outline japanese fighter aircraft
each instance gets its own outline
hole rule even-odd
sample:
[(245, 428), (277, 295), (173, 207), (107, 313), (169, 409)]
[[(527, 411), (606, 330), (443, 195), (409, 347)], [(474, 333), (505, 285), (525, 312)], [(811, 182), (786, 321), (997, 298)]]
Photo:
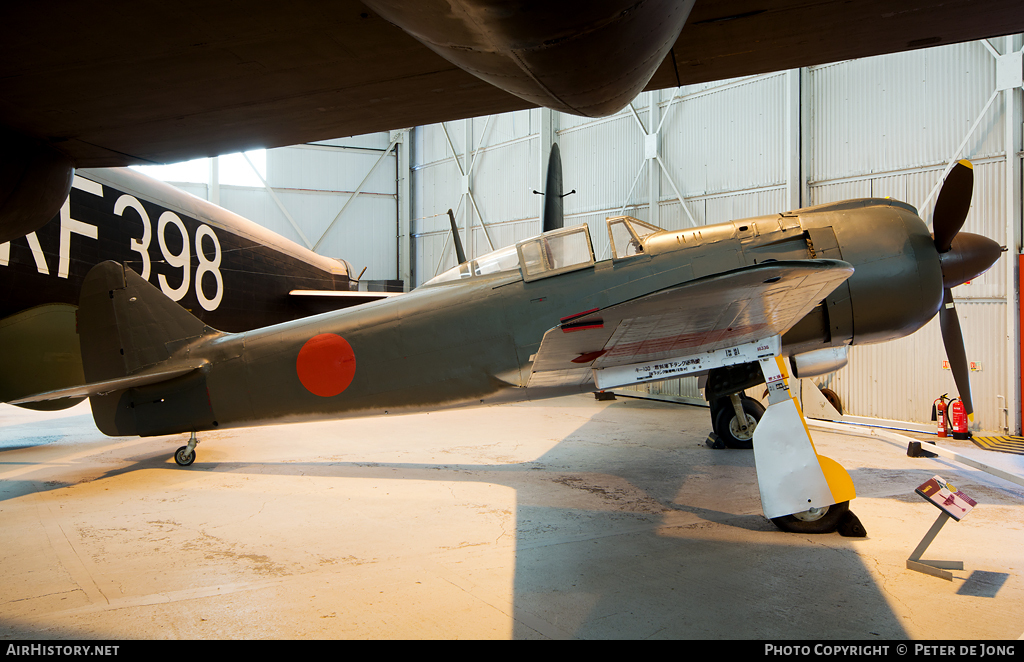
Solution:
[[(90, 268), (107, 259), (126, 263), (207, 324), (226, 331), (244, 331), (381, 298), (388, 293), (360, 291), (347, 262), (318, 255), (242, 217), (131, 169), (78, 170), (70, 193), (53, 219), (39, 230), (0, 245), (0, 401), (85, 383), (76, 328), (76, 310), (82, 284)], [(33, 408), (58, 408), (75, 405), (74, 399), (27, 405)]]
[(587, 225), (557, 228), (457, 266), (403, 296), (242, 333), (222, 333), (202, 323), (126, 266), (109, 261), (94, 267), (85, 280), (80, 300), (79, 329), (87, 385), (22, 400), (89, 396), (96, 425), (107, 435), (157, 435), (191, 432), (190, 442), (175, 453), (175, 462), (186, 467), (196, 459), (197, 432), (222, 428), (357, 416), (385, 415), (551, 397), (712, 371), (717, 393), (731, 395), (745, 387), (750, 365), (768, 382), (771, 403), (752, 435), (764, 513), (783, 529), (813, 532), (835, 530), (856, 493), (849, 475), (838, 463), (816, 454), (798, 408), (785, 388), (788, 356), (799, 377), (816, 365), (837, 366), (819, 355), (841, 357), (847, 345), (885, 341), (910, 334), (940, 313), (949, 357), (966, 403), (970, 401), (963, 351), (949, 289), (990, 268), (1003, 249), (987, 238), (960, 232), (970, 204), (973, 175), (969, 162), (960, 162), (946, 180), (934, 211), (934, 238), (911, 205), (887, 199), (852, 200), (773, 215), (677, 231), (661, 230), (626, 216), (607, 219), (612, 259), (596, 262)]

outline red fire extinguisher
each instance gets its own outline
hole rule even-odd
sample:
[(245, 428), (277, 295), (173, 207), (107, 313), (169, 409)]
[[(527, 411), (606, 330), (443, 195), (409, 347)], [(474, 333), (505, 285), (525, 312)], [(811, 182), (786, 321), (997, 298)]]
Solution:
[(942, 394), (933, 404), (932, 420), (937, 422), (937, 436), (945, 439), (948, 435), (949, 420), (947, 414), (947, 394)]
[(961, 398), (956, 398), (951, 401), (949, 407), (953, 439), (964, 440), (970, 439), (972, 435), (968, 430), (968, 420), (966, 412), (966, 408)]

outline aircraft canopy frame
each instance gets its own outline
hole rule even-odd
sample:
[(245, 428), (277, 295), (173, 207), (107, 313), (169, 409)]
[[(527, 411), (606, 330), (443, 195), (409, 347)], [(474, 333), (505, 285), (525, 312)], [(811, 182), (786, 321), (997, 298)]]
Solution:
[(643, 242), (646, 237), (663, 229), (630, 216), (615, 216), (606, 219), (613, 260), (622, 259), (644, 254)]
[(591, 267), (596, 263), (588, 225), (584, 225), (560, 228), (520, 242), (516, 246), (523, 278), (525, 282), (529, 282)]

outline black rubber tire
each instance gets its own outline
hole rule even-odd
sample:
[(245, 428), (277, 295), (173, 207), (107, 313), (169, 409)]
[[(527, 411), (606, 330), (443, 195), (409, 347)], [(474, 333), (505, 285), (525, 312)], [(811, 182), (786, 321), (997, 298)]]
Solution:
[[(734, 429), (736, 420), (735, 410), (727, 398), (717, 408), (717, 412), (713, 421), (713, 429), (715, 433), (728, 448), (741, 449), (753, 449), (753, 429), (751, 429), (749, 437), (741, 436), (738, 429)], [(740, 396), (743, 409), (748, 418), (748, 423), (752, 418), (756, 426), (765, 412), (764, 406), (759, 402), (747, 396)]]
[(831, 533), (835, 531), (849, 510), (849, 500), (828, 507), (826, 512), (816, 519), (809, 521), (802, 520), (795, 515), (787, 515), (770, 520), (780, 529), (785, 532), (810, 534)]
[(175, 452), (174, 457), (175, 462), (180, 466), (185, 467), (190, 466), (196, 460), (196, 453), (194, 450), (186, 456), (188, 448), (187, 446), (182, 446)]
[(838, 395), (833, 390), (826, 388), (821, 388), (820, 391), (825, 398), (837, 411), (841, 415), (843, 415), (843, 411), (842, 404)]

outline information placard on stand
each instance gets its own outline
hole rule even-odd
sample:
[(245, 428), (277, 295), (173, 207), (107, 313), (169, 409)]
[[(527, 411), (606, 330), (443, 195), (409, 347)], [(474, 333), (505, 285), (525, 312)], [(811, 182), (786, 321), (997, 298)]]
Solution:
[(977, 505), (976, 501), (937, 475), (916, 488), (915, 492), (941, 510), (939, 516), (907, 561), (907, 568), (951, 581), (953, 575), (946, 570), (964, 570), (963, 563), (958, 561), (921, 560), (922, 556), (946, 521), (951, 518), (958, 522)]

